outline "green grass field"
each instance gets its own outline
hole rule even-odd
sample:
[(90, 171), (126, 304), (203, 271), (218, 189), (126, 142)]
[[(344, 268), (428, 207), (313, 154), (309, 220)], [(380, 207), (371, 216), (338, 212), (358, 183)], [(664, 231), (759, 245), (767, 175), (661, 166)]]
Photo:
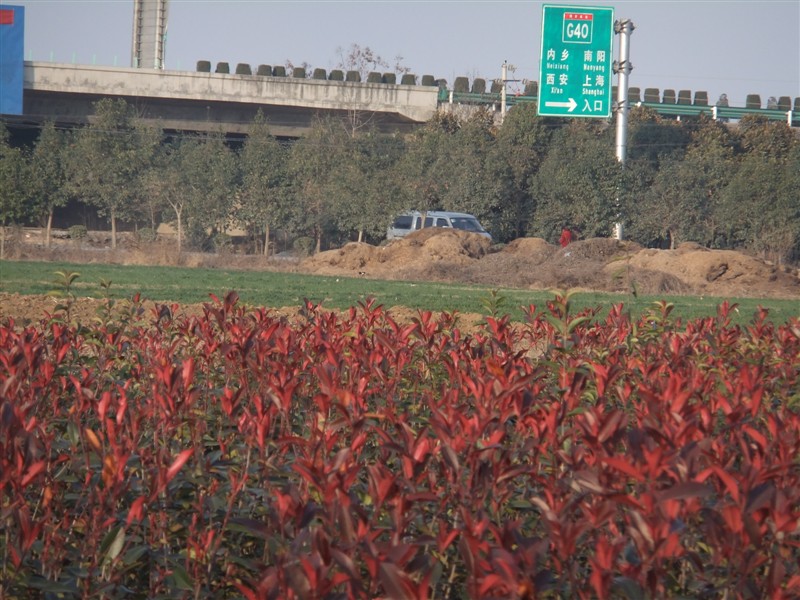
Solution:
[[(307, 299), (331, 309), (342, 309), (355, 305), (371, 296), (386, 307), (405, 306), (411, 308), (488, 314), (487, 306), (500, 300), (499, 312), (520, 320), (523, 315), (521, 307), (533, 304), (541, 309), (553, 296), (552, 292), (514, 289), (495, 290), (478, 286), (424, 282), (391, 281), (285, 273), (173, 267), (126, 266), (103, 264), (76, 264), (45, 262), (0, 261), (0, 292), (27, 294), (45, 294), (58, 288), (56, 271), (79, 273), (71, 290), (78, 296), (103, 297), (102, 281), (111, 281), (110, 295), (115, 298), (127, 298), (138, 292), (147, 300), (195, 303), (209, 301), (209, 293), (220, 297), (234, 289), (244, 303), (272, 307), (295, 306)], [(683, 319), (715, 315), (717, 307), (725, 298), (682, 296), (634, 296), (630, 294), (579, 293), (572, 297), (575, 309), (600, 306), (603, 314), (611, 306), (621, 302), (635, 315), (651, 308), (656, 301), (665, 300), (676, 305), (672, 315)], [(796, 300), (726, 298), (739, 306), (736, 321), (742, 324), (748, 323), (759, 306), (768, 308), (772, 321), (783, 322), (800, 316), (800, 302)]]

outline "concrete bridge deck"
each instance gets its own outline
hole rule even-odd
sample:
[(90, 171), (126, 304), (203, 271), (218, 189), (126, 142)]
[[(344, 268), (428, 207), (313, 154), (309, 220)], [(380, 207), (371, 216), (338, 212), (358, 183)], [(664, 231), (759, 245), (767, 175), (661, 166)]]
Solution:
[(23, 115), (13, 120), (36, 121), (55, 119), (61, 122), (84, 123), (92, 112), (92, 104), (103, 97), (120, 97), (135, 105), (143, 119), (155, 121), (165, 130), (223, 131), (229, 134), (244, 134), (260, 108), (269, 121), (276, 136), (297, 137), (309, 127), (316, 115), (336, 115), (368, 121), (383, 131), (405, 131), (430, 119), (437, 110), (438, 87), (384, 84), (199, 72), (168, 71), (24, 61)]

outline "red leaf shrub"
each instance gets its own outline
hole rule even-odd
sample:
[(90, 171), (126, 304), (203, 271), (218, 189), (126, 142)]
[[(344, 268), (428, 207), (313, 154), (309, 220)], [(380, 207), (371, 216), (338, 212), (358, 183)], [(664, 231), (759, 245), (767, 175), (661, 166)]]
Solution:
[(610, 597), (614, 595), (790, 598), (800, 596), (800, 322), (774, 325), (761, 312), (748, 327), (731, 326), (723, 304), (717, 317), (682, 323), (669, 320), (667, 304), (633, 323), (618, 305), (601, 321), (595, 312), (570, 315), (568, 297), (556, 297), (543, 314), (530, 307), (525, 325), (494, 317), (474, 336), (461, 335), (454, 316), (422, 312), (408, 325), (369, 301), (342, 317), (308, 304), (299, 323), (291, 323), (263, 309), (247, 310), (233, 295), (206, 305), (201, 317), (176, 317), (178, 307), (158, 306), (148, 318), (135, 301), (119, 320), (89, 325), (65, 324), (57, 315), (25, 328), (7, 320), (0, 328), (0, 459), (1, 595), (23, 597), (30, 589), (70, 596), (305, 598), (310, 597)]

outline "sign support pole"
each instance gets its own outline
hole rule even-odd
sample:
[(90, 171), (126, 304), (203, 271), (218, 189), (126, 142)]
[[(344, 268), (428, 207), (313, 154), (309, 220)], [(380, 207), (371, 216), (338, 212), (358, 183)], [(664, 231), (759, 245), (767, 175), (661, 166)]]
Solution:
[[(630, 58), (630, 37), (634, 28), (633, 22), (628, 19), (623, 19), (615, 22), (614, 26), (615, 32), (620, 35), (620, 55), (619, 62), (614, 66), (618, 76), (617, 111), (616, 146), (616, 156), (623, 168), (626, 162), (627, 146), (627, 125), (629, 104), (628, 97), (628, 77), (632, 69)], [(622, 221), (616, 221), (614, 228), (614, 237), (619, 240), (623, 240), (623, 225)], [(617, 200), (618, 212), (620, 207), (619, 196)], [(622, 216), (618, 213), (618, 218)]]
[(616, 154), (618, 160), (624, 165), (626, 160), (627, 140), (627, 124), (629, 103), (628, 98), (628, 77), (633, 67), (630, 62), (630, 37), (634, 28), (633, 24), (628, 18), (615, 22), (615, 32), (620, 35), (620, 59), (617, 66), (618, 82), (617, 107)]

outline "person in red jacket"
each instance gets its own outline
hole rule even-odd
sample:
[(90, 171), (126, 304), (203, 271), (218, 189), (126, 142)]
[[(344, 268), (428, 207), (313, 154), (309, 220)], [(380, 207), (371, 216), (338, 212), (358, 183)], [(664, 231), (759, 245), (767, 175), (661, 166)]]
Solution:
[(559, 242), (562, 248), (566, 247), (572, 241), (573, 237), (571, 230), (567, 227), (563, 227), (560, 237)]

